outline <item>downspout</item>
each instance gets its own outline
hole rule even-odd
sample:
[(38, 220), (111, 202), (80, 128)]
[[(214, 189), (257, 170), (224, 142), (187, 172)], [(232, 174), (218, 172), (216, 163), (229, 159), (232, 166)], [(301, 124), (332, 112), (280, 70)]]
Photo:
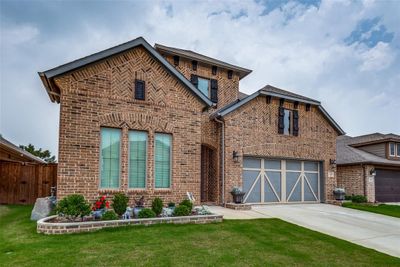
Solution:
[(224, 170), (225, 152), (225, 128), (224, 121), (220, 120), (216, 117), (215, 116), (214, 120), (219, 123), (220, 123), (222, 128), (221, 131), (221, 169), (222, 175), (221, 173), (222, 184), (221, 203), (223, 205), (224, 205), (225, 189), (225, 175)]

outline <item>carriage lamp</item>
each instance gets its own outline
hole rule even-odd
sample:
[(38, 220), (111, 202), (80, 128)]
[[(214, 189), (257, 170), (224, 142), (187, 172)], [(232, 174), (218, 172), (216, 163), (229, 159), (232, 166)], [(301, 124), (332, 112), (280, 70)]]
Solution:
[(376, 171), (373, 167), (370, 171), (370, 175), (372, 176), (376, 176)]
[(233, 151), (233, 159), (235, 163), (239, 162), (239, 155), (237, 151)]
[(330, 165), (335, 166), (336, 166), (336, 160), (334, 159), (330, 159)]

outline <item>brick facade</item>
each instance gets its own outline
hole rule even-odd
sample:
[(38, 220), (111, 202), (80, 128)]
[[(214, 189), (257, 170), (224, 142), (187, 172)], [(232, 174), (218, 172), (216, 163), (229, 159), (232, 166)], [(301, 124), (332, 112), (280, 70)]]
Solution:
[[(201, 194), (201, 161), (202, 147), (213, 150), (212, 159), (215, 170), (206, 181), (213, 190), (208, 195), (209, 200), (216, 203), (222, 202), (221, 193), (225, 189), (225, 202), (231, 201), (230, 191), (233, 186), (241, 185), (242, 160), (235, 164), (232, 158), (233, 151), (239, 151), (240, 155), (313, 160), (322, 162), (324, 171), (326, 199), (332, 199), (332, 191), (336, 185), (336, 177), (328, 177), (328, 171), (336, 171), (329, 163), (330, 159), (336, 159), (336, 138), (338, 134), (316, 107), (306, 112), (304, 104), (299, 103), (299, 136), (284, 136), (277, 133), (279, 99), (273, 98), (271, 103), (267, 104), (265, 97), (260, 96), (225, 117), (225, 185), (222, 189), (221, 143), (222, 125), (210, 119), (210, 114), (230, 103), (237, 100), (239, 92), (239, 74), (234, 72), (232, 79), (228, 79), (227, 70), (219, 67), (216, 75), (212, 74), (211, 67), (200, 62), (194, 72), (190, 60), (182, 59), (176, 68), (189, 80), (192, 74), (218, 80), (218, 104), (212, 107), (208, 107), (155, 59), (143, 47), (140, 46), (57, 77), (53, 80), (61, 91), (60, 104), (59, 162), (58, 168), (57, 193), (59, 198), (75, 193), (83, 194), (89, 201), (93, 201), (101, 194), (107, 193), (124, 192), (130, 196), (130, 202), (144, 195), (148, 202), (156, 196), (163, 198), (164, 202), (178, 202), (186, 197), (186, 192), (193, 192), (198, 205)], [(122, 130), (120, 188), (115, 190), (99, 190), (100, 127), (114, 127)], [(146, 189), (136, 190), (128, 189), (128, 130), (145, 130), (148, 134)], [(154, 185), (154, 136), (156, 132), (170, 133), (173, 137), (172, 150), (172, 172), (170, 189), (156, 189)], [(134, 79), (144, 80), (146, 85), (146, 100), (134, 100)], [(285, 102), (285, 107), (293, 109), (293, 103)], [(168, 61), (173, 65), (173, 57), (165, 56)]]
[(375, 202), (375, 180), (374, 176), (370, 175), (371, 169), (375, 169), (373, 165), (350, 165), (346, 166), (337, 166), (337, 173), (338, 187), (344, 188), (346, 192), (346, 195), (366, 195), (368, 202)]

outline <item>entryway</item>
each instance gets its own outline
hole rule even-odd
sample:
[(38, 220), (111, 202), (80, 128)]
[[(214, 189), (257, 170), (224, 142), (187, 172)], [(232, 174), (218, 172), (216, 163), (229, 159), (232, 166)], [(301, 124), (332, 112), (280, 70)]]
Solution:
[(217, 176), (217, 157), (215, 149), (205, 145), (202, 145), (201, 150), (201, 203), (217, 203), (218, 199), (218, 192), (219, 186)]
[(244, 157), (243, 166), (243, 176), (242, 174), (243, 189), (246, 194), (244, 197), (244, 203), (294, 203), (298, 202), (302, 203), (307, 202), (316, 203), (320, 202), (320, 163), (313, 161), (306, 161), (262, 158)]

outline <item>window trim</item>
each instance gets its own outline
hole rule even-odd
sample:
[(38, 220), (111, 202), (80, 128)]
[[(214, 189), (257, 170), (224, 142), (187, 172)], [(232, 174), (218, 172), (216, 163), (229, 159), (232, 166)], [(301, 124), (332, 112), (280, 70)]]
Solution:
[(395, 143), (395, 151), (396, 157), (400, 157), (400, 152), (399, 154), (400, 148), (400, 143)]
[[(130, 129), (128, 131), (128, 165), (127, 163), (128, 169), (128, 179), (127, 184), (128, 190), (148, 190), (148, 178), (147, 180), (148, 169), (147, 171), (148, 166), (149, 146), (148, 148), (149, 142), (149, 132), (144, 130)], [(145, 146), (146, 150), (145, 163), (145, 183), (144, 187), (130, 187), (130, 168), (131, 158), (130, 149), (130, 145), (129, 134), (132, 132), (139, 132), (146, 133), (146, 142)]]
[[(284, 113), (283, 124), (284, 128), (283, 129), (283, 135), (288, 136), (294, 136), (293, 131), (294, 121), (293, 110), (285, 108), (284, 109)], [(286, 135), (285, 130), (285, 111), (289, 111), (289, 125), (288, 132)]]
[[(392, 142), (389, 142), (388, 147), (388, 153), (389, 157), (396, 157), (396, 143)], [(394, 154), (391, 154), (391, 146), (393, 143), (393, 150)]]
[[(172, 133), (164, 132), (154, 132), (153, 139), (153, 144), (154, 142), (153, 149), (153, 162), (154, 182), (154, 190), (159, 190), (161, 191), (170, 190), (172, 189), (172, 185), (173, 177), (172, 178), (173, 171), (172, 173), (173, 167), (173, 152), (174, 142), (173, 135)], [(169, 187), (157, 187), (156, 184), (156, 136), (157, 134), (161, 134), (168, 135), (171, 137), (170, 150), (170, 170), (169, 183)]]
[[(100, 134), (99, 141), (100, 139), (99, 148), (99, 164), (98, 168), (99, 168), (98, 190), (103, 190), (101, 191), (108, 190), (117, 190), (121, 188), (122, 170), (121, 166), (122, 166), (121, 162), (122, 158), (122, 142), (123, 132), (121, 128), (114, 127), (100, 126)], [(101, 148), (102, 141), (102, 137), (101, 133), (102, 129), (115, 129), (119, 130), (120, 139), (119, 152), (119, 169), (118, 186), (116, 187), (102, 187), (101, 184), (101, 173), (102, 147)]]

